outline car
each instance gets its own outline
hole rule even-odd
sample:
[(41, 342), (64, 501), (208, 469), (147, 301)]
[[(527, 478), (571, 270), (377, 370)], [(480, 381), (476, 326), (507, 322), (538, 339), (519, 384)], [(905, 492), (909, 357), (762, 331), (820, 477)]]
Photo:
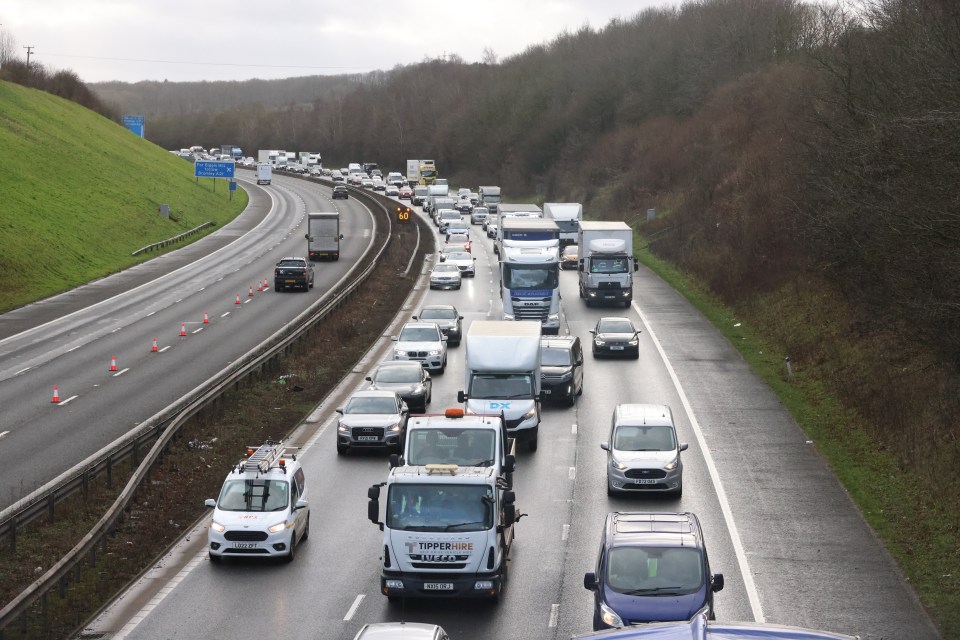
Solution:
[(406, 180), (402, 174), (398, 172), (389, 172), (385, 181), (387, 185), (392, 185), (398, 187), (398, 188), (403, 185), (406, 184)]
[(495, 238), (497, 234), (498, 226), (496, 219), (487, 222), (485, 226), (486, 232), (488, 238)]
[(576, 397), (582, 394), (584, 378), (583, 369), (584, 358), (581, 342), (577, 336), (566, 335), (564, 336), (546, 336), (541, 338), (541, 392), (545, 400), (562, 401), (572, 407), (575, 403)]
[(445, 233), (449, 233), (453, 231), (468, 235), (470, 231), (470, 224), (462, 219), (452, 219), (446, 222), (446, 225), (443, 231)]
[(469, 192), (467, 198), (470, 200), (471, 204), (475, 206), (479, 204), (480, 200), (478, 192)]
[(333, 188), (332, 199), (349, 199), (349, 191), (346, 186), (338, 185)]
[(287, 256), (276, 263), (274, 271), (274, 289), (279, 292), (289, 288), (301, 288), (307, 290), (314, 287), (315, 274), (313, 264), (304, 257), (296, 256)]
[(469, 199), (463, 198), (456, 203), (454, 208), (462, 214), (460, 215), (467, 215), (471, 214), (474, 204)]
[(361, 187), (364, 188), (373, 190), (374, 183), (372, 179), (368, 178), (367, 179), (363, 179), (361, 182)]
[(462, 277), (475, 277), (475, 263), (476, 259), (471, 253), (463, 251), (452, 251), (441, 254), (441, 260), (448, 264), (454, 264), (459, 268)]
[(578, 247), (575, 243), (571, 245), (567, 245), (562, 251), (560, 257), (559, 268), (564, 270), (569, 269), (577, 269), (578, 265)]
[(370, 384), (370, 389), (388, 390), (396, 392), (412, 412), (426, 413), (426, 408), (432, 398), (432, 381), (428, 372), (418, 362), (390, 360), (380, 363), (372, 375), (365, 378)]
[(437, 216), (437, 223), (440, 233), (446, 233), (446, 228), (449, 223), (453, 221), (463, 221), (461, 214), (456, 209), (440, 209)]
[(385, 191), (384, 195), (388, 197), (399, 197), (399, 188), (394, 185), (388, 185), (385, 187)]
[(333, 182), (345, 182), (344, 176), (341, 172), (337, 170), (333, 170), (330, 177)]
[(472, 243), (470, 240), (463, 237), (454, 236), (449, 240), (444, 242), (440, 247), (440, 251), (441, 257), (452, 252), (463, 252), (472, 253)]
[(453, 305), (439, 304), (428, 305), (421, 308), (418, 315), (413, 317), (414, 320), (427, 321), (436, 323), (448, 341), (447, 344), (453, 346), (460, 344), (462, 337), (462, 323), (463, 317)]
[(639, 357), (639, 331), (633, 325), (629, 318), (618, 316), (614, 317), (601, 317), (594, 329), (589, 332), (594, 335), (592, 353), (595, 358), (602, 355)]
[(584, 587), (592, 592), (594, 601), (593, 630), (599, 630), (653, 622), (686, 621), (705, 609), (710, 620), (714, 618), (713, 595), (724, 587), (723, 574), (712, 574), (702, 530), (697, 516), (692, 513), (613, 512), (606, 515), (601, 540), (600, 549), (594, 570), (584, 575)]
[(386, 622), (384, 623), (373, 623), (364, 625), (353, 639), (355, 640), (449, 640), (448, 634), (438, 625), (410, 622)]
[(429, 282), (430, 289), (436, 289), (447, 288), (460, 289), (462, 284), (462, 277), (458, 266), (454, 264), (449, 264), (442, 262), (433, 267), (430, 273)]
[(688, 449), (687, 443), (679, 443), (670, 406), (654, 404), (619, 404), (614, 408), (609, 440), (600, 444), (601, 449), (607, 451), (607, 493), (611, 496), (629, 493), (650, 492), (668, 493), (675, 497), (682, 496), (683, 481), (683, 467), (680, 453)]
[(398, 360), (412, 360), (420, 362), (426, 369), (443, 373), (447, 364), (447, 339), (435, 322), (421, 320), (406, 323), (397, 336), (391, 338), (395, 341), (393, 359)]
[(373, 179), (373, 191), (385, 191), (386, 185), (382, 180)]
[(384, 390), (365, 390), (353, 393), (343, 407), (339, 407), (335, 410), (341, 416), (337, 422), (337, 453), (342, 455), (355, 448), (385, 448), (400, 452), (403, 448), (409, 409), (396, 392)]
[(308, 538), (310, 513), (304, 471), (296, 455), (287, 456), (282, 442), (267, 441), (252, 451), (246, 449), (246, 456), (232, 468), (224, 482), (217, 499), (207, 499), (204, 504), (214, 511), (208, 531), (208, 553), (210, 561), (216, 563), (225, 557), (261, 558), (280, 557), (289, 562), (295, 558), (297, 545)]
[(469, 196), (470, 192), (469, 188), (459, 188), (457, 192), (457, 194), (458, 198), (462, 198), (466, 196)]
[(573, 640), (814, 640), (858, 640), (858, 636), (853, 636), (771, 623), (739, 622), (718, 622), (709, 620), (706, 613), (700, 612), (688, 621), (646, 624), (618, 629), (574, 635)]
[(399, 189), (397, 198), (408, 200), (412, 199), (413, 189), (409, 186), (404, 186)]
[(476, 206), (472, 208), (470, 215), (470, 221), (471, 225), (482, 224), (485, 222), (489, 215), (489, 210), (485, 207), (480, 207)]
[(419, 206), (422, 206), (429, 195), (429, 188), (425, 186), (418, 185), (413, 187), (413, 194), (411, 198), (411, 204)]

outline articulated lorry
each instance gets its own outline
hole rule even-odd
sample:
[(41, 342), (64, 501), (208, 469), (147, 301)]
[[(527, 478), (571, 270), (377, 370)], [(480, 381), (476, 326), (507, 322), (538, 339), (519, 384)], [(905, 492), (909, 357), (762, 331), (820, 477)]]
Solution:
[(633, 231), (626, 223), (607, 221), (582, 221), (579, 226), (579, 294), (588, 307), (596, 303), (602, 303), (629, 307), (633, 298), (632, 275), (639, 268), (633, 256)]
[(310, 261), (325, 260), (338, 260), (340, 253), (340, 242), (344, 237), (340, 230), (340, 212), (313, 212), (308, 214), (308, 231), (306, 235), (308, 242), (308, 257)]
[(412, 186), (420, 184), (420, 160), (414, 159), (408, 159), (406, 166), (406, 175), (407, 183)]
[(560, 230), (559, 241), (562, 250), (565, 246), (578, 243), (579, 224), (582, 220), (583, 206), (579, 203), (544, 203), (543, 208), (544, 218), (552, 220), (556, 223)]
[(559, 253), (557, 247), (537, 247), (504, 247), (500, 256), (500, 282), (503, 320), (536, 321), (541, 325), (543, 334), (557, 335), (560, 331)]
[(501, 188), (498, 186), (480, 186), (478, 189), (479, 205), (487, 208), (491, 213), (496, 211), (496, 209), (502, 200), (501, 197)]
[(540, 395), (541, 373), (540, 346), (541, 326), (539, 322), (478, 321), (471, 323), (466, 335), (465, 372), (464, 390), (458, 391), (458, 401), (464, 403), (468, 414), (501, 414), (508, 434), (519, 442), (526, 442), (530, 452), (537, 449), (540, 414)]

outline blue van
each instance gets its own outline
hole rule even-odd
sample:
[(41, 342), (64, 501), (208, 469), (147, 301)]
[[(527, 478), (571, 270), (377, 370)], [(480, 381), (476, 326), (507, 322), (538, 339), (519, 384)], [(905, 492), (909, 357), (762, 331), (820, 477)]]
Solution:
[(713, 594), (724, 587), (723, 574), (712, 574), (699, 521), (694, 513), (613, 512), (607, 515), (595, 570), (584, 575), (584, 587), (594, 593), (593, 630), (624, 627), (640, 623), (690, 620), (699, 613), (705, 613), (709, 619), (714, 619)]

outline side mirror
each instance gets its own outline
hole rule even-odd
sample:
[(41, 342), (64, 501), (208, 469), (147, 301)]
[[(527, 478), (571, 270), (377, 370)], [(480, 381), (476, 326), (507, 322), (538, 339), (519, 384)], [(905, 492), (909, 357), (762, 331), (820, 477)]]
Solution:
[(512, 453), (505, 456), (503, 471), (506, 473), (511, 473), (515, 471), (515, 457)]
[(610, 451), (610, 446), (608, 442), (602, 442), (601, 441), (600, 446), (601, 449), (606, 451)]
[(294, 510), (294, 511), (298, 510), (302, 510), (308, 506), (308, 502), (306, 500), (302, 499), (298, 499), (298, 500), (295, 505)]
[(311, 240), (311, 237), (309, 233), (306, 233), (304, 237), (309, 240)]
[(722, 590), (724, 586), (724, 576), (721, 574), (713, 574), (711, 582), (711, 589), (714, 593)]
[(400, 454), (393, 453), (389, 455), (388, 461), (390, 468), (394, 468), (402, 465), (402, 460)]
[(372, 376), (366, 376), (364, 379), (367, 381), (371, 382), (373, 381)]
[(503, 494), (503, 501), (505, 505), (511, 504), (515, 504), (515, 493), (512, 491), (505, 491)]
[(344, 239), (344, 235), (342, 234), (341, 233), (338, 237), (339, 240), (343, 240)]
[(216, 507), (216, 500), (214, 499), (206, 499), (204, 503), (205, 507), (214, 508)]
[(634, 267), (633, 269), (635, 272), (639, 270), (639, 263), (634, 262)]
[(374, 485), (368, 488), (368, 499), (373, 500), (378, 500), (380, 495), (380, 485)]
[(378, 525), (382, 531), (383, 525), (379, 520), (379, 500), (370, 500), (368, 503), (368, 519), (373, 523)]
[(464, 403), (468, 398), (465, 393), (461, 390), (459, 392), (458, 390), (457, 401), (459, 403)]
[(679, 449), (682, 453), (682, 451), (686, 451), (688, 448), (688, 443), (681, 443)]
[(589, 333), (593, 335), (596, 335), (596, 330), (589, 330)]
[(391, 340), (394, 341), (398, 341), (398, 336), (391, 336)]
[(597, 578), (595, 572), (589, 572), (585, 573), (583, 582), (584, 588), (588, 590), (593, 591), (597, 589)]
[(341, 407), (339, 407), (335, 409), (335, 412), (340, 414), (343, 415), (344, 413), (344, 409)]

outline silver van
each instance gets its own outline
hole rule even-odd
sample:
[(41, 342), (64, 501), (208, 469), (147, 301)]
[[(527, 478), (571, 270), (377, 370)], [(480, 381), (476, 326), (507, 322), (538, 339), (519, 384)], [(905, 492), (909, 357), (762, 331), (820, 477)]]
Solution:
[(649, 404), (620, 404), (615, 407), (611, 423), (610, 440), (599, 445), (607, 452), (607, 491), (610, 496), (638, 492), (657, 492), (668, 493), (675, 497), (682, 496), (682, 470), (681, 452), (687, 450), (688, 443), (679, 443), (670, 406)]

